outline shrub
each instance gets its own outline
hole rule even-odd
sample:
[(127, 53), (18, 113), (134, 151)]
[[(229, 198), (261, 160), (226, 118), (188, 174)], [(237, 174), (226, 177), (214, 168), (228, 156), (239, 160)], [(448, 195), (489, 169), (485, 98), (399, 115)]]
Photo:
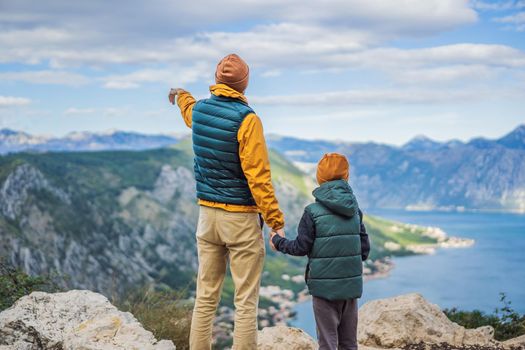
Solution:
[(467, 328), (475, 328), (488, 325), (493, 327), (495, 331), (495, 339), (502, 341), (516, 337), (525, 334), (525, 315), (521, 315), (514, 310), (511, 306), (511, 301), (508, 301), (506, 296), (504, 293), (500, 293), (500, 302), (504, 305), (500, 308), (496, 308), (493, 314), (487, 314), (479, 310), (469, 311), (462, 311), (455, 308), (443, 310), (449, 319)]
[(29, 294), (34, 291), (43, 291), (52, 292), (57, 291), (60, 289), (51, 276), (31, 276), (7, 263), (3, 258), (0, 258), (0, 311), (7, 309), (17, 300), (23, 296)]
[(178, 349), (184, 350), (189, 349), (189, 335), (191, 323), (191, 315), (192, 305), (183, 299), (184, 293), (171, 290), (159, 290), (149, 286), (137, 290), (129, 294), (122, 298), (118, 297), (113, 297), (112, 303), (117, 306), (120, 310), (131, 312), (143, 326), (154, 334), (157, 339), (165, 339), (172, 340)]

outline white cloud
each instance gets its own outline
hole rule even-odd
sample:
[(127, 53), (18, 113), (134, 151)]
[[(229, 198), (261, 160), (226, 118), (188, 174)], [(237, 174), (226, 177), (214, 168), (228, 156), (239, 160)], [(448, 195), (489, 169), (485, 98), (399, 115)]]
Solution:
[(524, 12), (520, 12), (515, 14), (503, 17), (495, 18), (494, 21), (497, 22), (512, 25), (512, 26), (515, 30), (520, 32), (525, 31), (525, 10)]
[(284, 67), (317, 67), (320, 59), (325, 61), (326, 57), (343, 53), (349, 53), (364, 49), (379, 40), (369, 33), (352, 30), (333, 30), (333, 28), (314, 25), (306, 25), (291, 23), (281, 23), (258, 26), (249, 31), (241, 32), (208, 32), (199, 34), (195, 36), (178, 39), (175, 44), (178, 49), (178, 56), (188, 59), (205, 59), (209, 62), (215, 63), (217, 59), (231, 52), (237, 52), (248, 61), (251, 66), (273, 69)]
[(371, 105), (396, 104), (422, 104), (448, 102), (460, 102), (484, 98), (488, 92), (483, 92), (483, 97), (479, 92), (468, 90), (458, 89), (454, 90), (434, 89), (396, 89), (365, 89), (341, 91), (288, 95), (264, 96), (258, 96), (250, 97), (250, 102), (262, 105), (299, 105), (303, 106), (314, 105), (321, 105), (328, 106), (362, 104)]
[(446, 66), (426, 68), (417, 68), (400, 71), (393, 71), (389, 72), (395, 81), (407, 84), (414, 84), (419, 85), (424, 83), (437, 84), (449, 84), (455, 82), (466, 82), (471, 83), (475, 81), (485, 80), (493, 78), (499, 70), (497, 69), (492, 69), (487, 66), (481, 65), (449, 65), (451, 66)]
[(481, 1), (473, 1), (472, 4), (473, 8), (480, 10), (497, 11), (503, 11), (510, 10), (521, 9), (525, 8), (525, 0), (521, 0), (517, 1), (513, 0), (511, 1), (497, 1), (493, 2)]
[(399, 69), (403, 67), (415, 67), (458, 64), (471, 65), (479, 64), (496, 67), (521, 68), (525, 67), (525, 52), (505, 45), (481, 44), (475, 44), (465, 43), (425, 48), (411, 49), (389, 48), (380, 48), (361, 51), (356, 53), (333, 56), (329, 58), (332, 63), (346, 66), (347, 67), (375, 67), (381, 69)]
[(154, 82), (165, 81), (167, 77), (171, 75), (170, 71), (163, 69), (146, 69), (140, 70), (130, 73), (121, 75), (114, 75), (103, 78), (105, 81), (104, 87), (112, 89), (123, 89), (136, 88), (140, 86), (139, 83), (150, 82)]
[(36, 44), (38, 46), (43, 47), (55, 44), (75, 43), (74, 33), (68, 31), (62, 28), (48, 28), (36, 27), (38, 28), (5, 30), (0, 33), (0, 42), (7, 47), (20, 46), (26, 43)]
[(31, 104), (31, 100), (27, 98), (18, 97), (6, 96), (1, 96), (0, 94), (0, 107), (4, 107), (23, 106)]
[(125, 114), (130, 110), (126, 107), (109, 107), (104, 109), (103, 108), (102, 112), (104, 116), (113, 117), (126, 115)]
[(138, 88), (143, 83), (162, 83), (167, 84), (171, 83), (175, 86), (180, 86), (197, 81), (202, 78), (209, 78), (213, 73), (213, 68), (206, 64), (198, 64), (187, 67), (174, 67), (163, 69), (142, 69), (126, 74), (109, 76), (102, 78), (105, 82), (103, 86), (109, 89), (125, 89)]
[(230, 21), (234, 19), (256, 19), (285, 22), (306, 23), (313, 23), (350, 28), (365, 28), (369, 31), (377, 31), (393, 33), (400, 33), (419, 36), (423, 33), (434, 33), (453, 28), (466, 23), (472, 23), (477, 19), (476, 12), (472, 10), (467, 0), (429, 0), (425, 1), (411, 0), (394, 1), (390, 0), (327, 0), (320, 2), (309, 2), (306, 7), (305, 1), (297, 0), (282, 1), (278, 0), (254, 1), (239, 2), (234, 0), (226, 0), (219, 2), (210, 2), (206, 5), (207, 11), (202, 11), (202, 2), (187, 3), (182, 10), (194, 18), (214, 21), (221, 20)]
[(103, 86), (108, 89), (133, 89), (138, 88), (141, 86), (139, 84), (132, 82), (127, 81), (109, 80)]
[(270, 71), (277, 69), (284, 70), (321, 70), (370, 68), (376, 70), (401, 70), (413, 67), (448, 65), (484, 65), (494, 67), (521, 68), (525, 67), (525, 52), (505, 45), (465, 43), (424, 48), (408, 49), (389, 47), (368, 48), (364, 46), (365, 39), (351, 33), (335, 32), (322, 28), (304, 27), (284, 25), (260, 27), (253, 32), (231, 33), (215, 33), (201, 34), (198, 39), (180, 40), (179, 54), (190, 59), (205, 58), (209, 61), (208, 67), (212, 67), (212, 62), (230, 52), (238, 52), (252, 66), (263, 68)]
[(266, 72), (261, 73), (261, 76), (265, 78), (267, 78), (281, 76), (283, 72), (279, 69), (272, 69), (268, 70), (264, 71)]
[(35, 84), (57, 84), (71, 86), (78, 86), (87, 84), (91, 79), (83, 75), (65, 71), (45, 70), (41, 70), (39, 71), (31, 71), (9, 72), (0, 73), (0, 80), (11, 81), (20, 81)]
[(64, 111), (64, 115), (72, 116), (91, 115), (101, 115), (111, 117), (124, 115), (129, 111), (129, 107), (116, 107), (94, 108), (82, 108), (70, 107)]
[(65, 115), (77, 115), (88, 114), (92, 114), (96, 113), (97, 110), (93, 108), (78, 108), (73, 107), (66, 109), (64, 112)]

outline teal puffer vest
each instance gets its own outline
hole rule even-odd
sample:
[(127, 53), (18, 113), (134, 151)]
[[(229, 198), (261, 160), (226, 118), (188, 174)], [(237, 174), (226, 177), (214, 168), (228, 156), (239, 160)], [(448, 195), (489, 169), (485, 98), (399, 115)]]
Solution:
[(254, 111), (241, 100), (213, 95), (208, 99), (200, 100), (194, 105), (192, 115), (192, 130), (193, 148), (195, 156), (194, 161), (194, 169), (196, 181), (197, 197), (204, 200), (230, 204), (245, 205), (255, 205), (247, 180), (242, 170), (239, 155), (239, 145), (237, 137), (239, 128), (245, 117)]
[(360, 234), (360, 220), (358, 212), (358, 204), (351, 188), (343, 179), (324, 183), (312, 193), (317, 201), (306, 208), (315, 223), (315, 240), (310, 254), (307, 272), (307, 284), (311, 295), (331, 300), (341, 300), (361, 297), (363, 285)]

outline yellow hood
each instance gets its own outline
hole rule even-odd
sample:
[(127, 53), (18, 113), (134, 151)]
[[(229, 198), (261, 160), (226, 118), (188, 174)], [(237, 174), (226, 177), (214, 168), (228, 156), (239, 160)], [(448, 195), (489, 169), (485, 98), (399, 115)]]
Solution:
[(210, 91), (213, 95), (218, 96), (222, 96), (226, 97), (239, 99), (246, 103), (248, 103), (247, 99), (246, 98), (243, 94), (224, 84), (218, 84), (210, 86)]

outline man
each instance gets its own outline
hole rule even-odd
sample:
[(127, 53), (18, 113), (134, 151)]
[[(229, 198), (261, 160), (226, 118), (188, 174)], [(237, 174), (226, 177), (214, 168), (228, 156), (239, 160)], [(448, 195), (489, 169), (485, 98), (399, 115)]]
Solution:
[(195, 153), (194, 168), (200, 212), (196, 236), (199, 262), (196, 297), (190, 335), (190, 346), (192, 350), (211, 349), (212, 324), (220, 297), (228, 259), (235, 288), (235, 320), (233, 349), (256, 349), (257, 338), (257, 312), (259, 288), (265, 253), (261, 216), (276, 234), (284, 236), (284, 218), (274, 194), (267, 150), (261, 120), (248, 105), (244, 95), (249, 79), (249, 67), (239, 56), (232, 54), (222, 59), (217, 66), (215, 76), (216, 84), (210, 87), (211, 98), (196, 101), (189, 92), (182, 89), (171, 89), (169, 96), (170, 103), (174, 104), (175, 97), (186, 125), (192, 129), (193, 148)]

